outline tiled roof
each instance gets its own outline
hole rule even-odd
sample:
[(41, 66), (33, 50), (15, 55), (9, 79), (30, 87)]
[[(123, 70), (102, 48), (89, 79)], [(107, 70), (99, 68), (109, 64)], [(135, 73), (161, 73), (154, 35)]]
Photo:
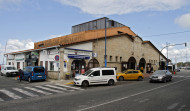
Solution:
[[(104, 38), (105, 36), (105, 29), (101, 29), (97, 30), (93, 30), (81, 32), (68, 35), (55, 38), (51, 39), (38, 42), (37, 41), (34, 45), (34, 49), (38, 49), (51, 46), (60, 45), (67, 45), (77, 43), (88, 41), (96, 39)], [(125, 27), (119, 27), (111, 28), (107, 29), (107, 37), (110, 37), (122, 34), (126, 34), (132, 36), (130, 37), (134, 36), (138, 36), (128, 27), (124, 26)], [(43, 45), (43, 47), (38, 46), (40, 45)]]

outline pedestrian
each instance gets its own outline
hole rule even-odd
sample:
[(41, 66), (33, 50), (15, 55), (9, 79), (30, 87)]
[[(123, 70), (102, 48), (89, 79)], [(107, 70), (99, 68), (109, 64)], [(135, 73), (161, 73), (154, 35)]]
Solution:
[(143, 67), (140, 67), (140, 70), (143, 74)]
[(24, 75), (24, 73), (20, 68), (19, 71), (19, 75), (20, 83)]

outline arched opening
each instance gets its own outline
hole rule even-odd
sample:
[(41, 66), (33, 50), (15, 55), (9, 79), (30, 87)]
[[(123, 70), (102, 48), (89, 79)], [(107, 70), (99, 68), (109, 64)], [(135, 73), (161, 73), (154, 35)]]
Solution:
[(136, 63), (136, 59), (134, 57), (130, 57), (128, 61), (128, 69), (134, 69), (135, 70)]
[(81, 60), (73, 60), (72, 65), (71, 63), (71, 68), (72, 76), (74, 77), (79, 74), (84, 74), (86, 67), (86, 63), (84, 59), (79, 59)]
[(165, 66), (166, 66), (164, 61), (161, 61), (160, 64), (160, 70), (165, 70)]
[(100, 65), (97, 59), (94, 58), (92, 59), (88, 62), (88, 69), (95, 68), (96, 67), (100, 67)]
[(145, 69), (146, 62), (144, 58), (141, 58), (139, 62), (139, 67), (141, 72), (143, 73)]

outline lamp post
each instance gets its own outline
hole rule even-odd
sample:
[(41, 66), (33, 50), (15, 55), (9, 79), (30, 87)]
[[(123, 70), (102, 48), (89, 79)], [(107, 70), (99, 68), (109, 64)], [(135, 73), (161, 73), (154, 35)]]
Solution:
[(105, 58), (104, 56), (105, 60), (105, 67), (107, 67), (107, 59), (106, 50), (107, 46), (106, 48), (107, 43), (106, 45), (107, 38), (106, 35), (107, 37), (107, 25), (106, 27), (107, 23), (106, 24), (107, 21), (105, 16)]
[[(183, 43), (179, 44), (170, 45), (167, 43), (166, 42), (166, 46), (162, 48), (160, 52), (162, 52), (163, 49), (167, 48), (167, 65), (166, 69), (168, 70), (168, 47), (171, 46), (181, 45), (185, 44), (185, 47), (187, 47), (187, 43)], [(160, 62), (160, 54), (159, 56), (159, 64)]]

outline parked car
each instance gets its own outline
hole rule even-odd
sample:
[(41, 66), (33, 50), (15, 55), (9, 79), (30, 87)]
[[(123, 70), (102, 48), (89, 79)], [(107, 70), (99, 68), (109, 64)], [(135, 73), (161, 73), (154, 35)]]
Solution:
[(24, 73), (24, 75), (22, 79), (28, 80), (30, 82), (37, 80), (44, 80), (45, 82), (46, 78), (45, 68), (41, 66), (28, 66), (26, 67), (25, 67), (23, 71)]
[(154, 72), (152, 76), (150, 76), (150, 82), (158, 81), (162, 82), (161, 81), (165, 83), (168, 81), (172, 81), (172, 73), (170, 71), (166, 70), (158, 70)]
[(180, 72), (180, 69), (179, 68), (174, 70), (177, 72)]
[(116, 73), (115, 68), (93, 68), (89, 70), (83, 74), (78, 76), (74, 78), (74, 81), (75, 85), (82, 86), (82, 87), (86, 87), (90, 85), (103, 84), (113, 85), (117, 82), (116, 77)]
[(14, 66), (10, 65), (2, 65), (1, 68), (1, 76), (5, 75), (5, 76), (9, 77), (10, 76), (17, 75), (18, 73), (18, 71)]
[(127, 70), (122, 73), (117, 73), (117, 80), (121, 81), (126, 80), (139, 80), (140, 81), (144, 79), (144, 77), (141, 71), (139, 70), (134, 70), (131, 69)]

